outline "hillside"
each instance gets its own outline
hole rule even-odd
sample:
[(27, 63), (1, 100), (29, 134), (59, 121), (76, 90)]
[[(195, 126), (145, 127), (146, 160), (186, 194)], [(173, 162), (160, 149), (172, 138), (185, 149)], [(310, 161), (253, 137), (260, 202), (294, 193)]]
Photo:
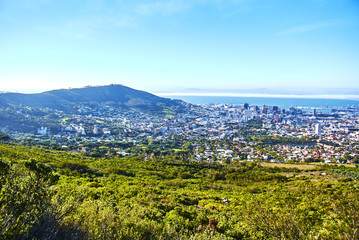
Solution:
[(15, 105), (21, 105), (36, 108), (50, 108), (70, 112), (74, 111), (76, 105), (81, 104), (94, 106), (98, 106), (100, 104), (104, 104), (119, 107), (126, 109), (132, 109), (149, 113), (156, 113), (163, 112), (167, 110), (174, 111), (181, 111), (185, 109), (183, 101), (162, 98), (146, 92), (137, 90), (121, 85), (108, 85), (106, 86), (86, 87), (82, 88), (66, 89), (48, 91), (36, 94), (8, 93), (4, 93), (0, 94), (0, 107), (7, 107)]
[(266, 167), (254, 162), (234, 162), (227, 166), (190, 162), (175, 153), (162, 157), (153, 156), (144, 161), (145, 156), (118, 158), (119, 157), (94, 158), (67, 151), (55, 151), (47, 148), (0, 145), (0, 230), (0, 239), (179, 239), (216, 239), (220, 240), (243, 239), (358, 239), (358, 216), (359, 204), (357, 200), (359, 196), (357, 177), (359, 173), (357, 168), (317, 165), (299, 165), (296, 169), (292, 165), (280, 164)]

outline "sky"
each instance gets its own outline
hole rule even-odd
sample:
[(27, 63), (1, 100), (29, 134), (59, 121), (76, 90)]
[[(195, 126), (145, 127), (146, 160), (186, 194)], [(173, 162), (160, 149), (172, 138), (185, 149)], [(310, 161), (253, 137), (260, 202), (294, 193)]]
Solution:
[(121, 84), (137, 89), (158, 93), (168, 93), (263, 94), (325, 94), (359, 96), (359, 0), (172, 0), (0, 0), (0, 91), (11, 91), (29, 93), (54, 89), (113, 84)]

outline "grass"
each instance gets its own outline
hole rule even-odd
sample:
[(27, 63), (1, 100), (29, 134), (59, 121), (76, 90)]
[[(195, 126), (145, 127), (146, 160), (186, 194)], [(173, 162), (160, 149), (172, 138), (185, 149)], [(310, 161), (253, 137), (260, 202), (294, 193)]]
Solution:
[(310, 170), (315, 169), (319, 166), (311, 164), (297, 164), (281, 163), (263, 162), (261, 162), (260, 165), (266, 167), (275, 168), (273, 167), (286, 168), (296, 168), (302, 170)]
[(352, 168), (356, 168), (356, 165), (355, 164), (351, 164), (335, 163), (311, 163), (311, 164), (319, 166), (323, 166), (324, 164), (330, 166), (342, 166)]

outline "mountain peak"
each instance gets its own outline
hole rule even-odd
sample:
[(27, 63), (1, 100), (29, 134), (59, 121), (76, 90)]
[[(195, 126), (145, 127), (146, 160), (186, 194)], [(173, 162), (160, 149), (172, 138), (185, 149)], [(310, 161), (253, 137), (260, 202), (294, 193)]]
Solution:
[(159, 113), (169, 109), (177, 111), (185, 110), (184, 103), (179, 100), (173, 100), (156, 96), (156, 95), (143, 91), (134, 89), (120, 84), (110, 84), (112, 85), (96, 86), (88, 86), (81, 88), (60, 89), (34, 94), (8, 93), (4, 93), (0, 94), (0, 107), (5, 107), (13, 105), (22, 105), (37, 108), (50, 108), (70, 112), (74, 110), (74, 106), (80, 104), (89, 104), (93, 105), (108, 104), (126, 109), (131, 109), (149, 113)]

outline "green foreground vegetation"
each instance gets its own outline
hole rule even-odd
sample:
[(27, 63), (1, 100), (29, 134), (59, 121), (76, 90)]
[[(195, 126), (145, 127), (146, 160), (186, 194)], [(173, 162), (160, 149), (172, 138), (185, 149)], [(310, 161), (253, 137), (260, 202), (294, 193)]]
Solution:
[(213, 165), (186, 161), (175, 156), (160, 156), (147, 159), (143, 156), (113, 157), (93, 158), (85, 155), (68, 151), (58, 151), (43, 147), (27, 147), (15, 145), (0, 145), (0, 239), (7, 239), (358, 239), (359, 213), (358, 168), (333, 165), (301, 165), (297, 168), (290, 165), (259, 164), (254, 162), (234, 162), (228, 165)]

